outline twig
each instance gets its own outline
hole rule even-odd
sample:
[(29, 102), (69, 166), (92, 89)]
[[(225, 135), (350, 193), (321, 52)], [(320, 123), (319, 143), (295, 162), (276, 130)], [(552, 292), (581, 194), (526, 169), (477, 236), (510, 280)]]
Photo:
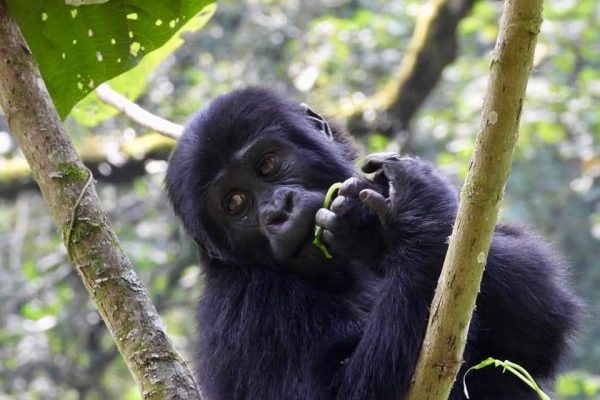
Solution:
[(93, 181), (93, 176), (92, 172), (88, 169), (89, 176), (76, 201), (72, 208), (70, 221), (69, 228), (67, 232), (67, 236), (65, 241), (67, 253), (72, 260), (71, 247), (71, 237), (72, 231), (74, 227), (75, 222), (78, 208), (83, 197), (88, 188)]
[(95, 89), (96, 94), (103, 102), (117, 109), (133, 121), (160, 134), (177, 140), (182, 134), (183, 130), (183, 126), (172, 122), (151, 113), (141, 107), (113, 89), (107, 83), (103, 83)]

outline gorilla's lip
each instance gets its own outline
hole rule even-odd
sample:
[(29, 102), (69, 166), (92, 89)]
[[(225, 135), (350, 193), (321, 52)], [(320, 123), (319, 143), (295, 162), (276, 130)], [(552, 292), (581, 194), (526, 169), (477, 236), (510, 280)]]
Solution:
[[(310, 218), (303, 218), (303, 221), (299, 221), (297, 222), (307, 226), (303, 229), (307, 232), (299, 236), (298, 242), (296, 246), (290, 255), (290, 258), (297, 258), (307, 251), (316, 248), (313, 243), (315, 227), (315, 219), (314, 217), (319, 208), (314, 208), (316, 209), (310, 211)], [(310, 222), (305, 222), (307, 220)]]
[(280, 237), (280, 239), (288, 243), (287, 247), (288, 251), (283, 254), (280, 253), (280, 261), (296, 260), (307, 255), (311, 258), (312, 250), (318, 250), (313, 244), (315, 225), (315, 216), (318, 210), (322, 207), (325, 196), (325, 194), (320, 192), (305, 192), (302, 200), (304, 204), (302, 211), (291, 220), (287, 222), (292, 225), (287, 229), (297, 233), (284, 238)]
[(311, 228), (308, 232), (308, 234), (304, 236), (302, 240), (299, 240), (297, 245), (295, 249), (291, 252), (290, 258), (297, 258), (303, 253), (311, 246), (313, 246), (312, 242), (313, 238), (313, 231)]

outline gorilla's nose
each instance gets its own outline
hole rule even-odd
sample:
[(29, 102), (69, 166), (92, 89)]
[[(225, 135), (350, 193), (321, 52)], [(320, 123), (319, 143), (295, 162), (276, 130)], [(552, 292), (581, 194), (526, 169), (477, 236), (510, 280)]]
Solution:
[(271, 230), (276, 229), (288, 221), (294, 207), (294, 197), (292, 191), (284, 190), (279, 190), (274, 192), (270, 200), (266, 202), (261, 213), (264, 225)]

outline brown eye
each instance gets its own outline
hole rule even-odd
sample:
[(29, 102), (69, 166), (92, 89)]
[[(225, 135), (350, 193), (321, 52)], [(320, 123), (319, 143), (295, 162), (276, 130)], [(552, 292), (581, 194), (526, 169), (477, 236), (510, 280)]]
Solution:
[(239, 192), (234, 192), (225, 197), (223, 201), (223, 207), (227, 213), (234, 215), (239, 214), (244, 210), (247, 201), (247, 197), (245, 193)]
[(273, 175), (276, 171), (278, 167), (278, 159), (272, 154), (268, 154), (262, 158), (260, 162), (258, 167), (258, 171), (259, 175), (264, 176), (268, 176)]

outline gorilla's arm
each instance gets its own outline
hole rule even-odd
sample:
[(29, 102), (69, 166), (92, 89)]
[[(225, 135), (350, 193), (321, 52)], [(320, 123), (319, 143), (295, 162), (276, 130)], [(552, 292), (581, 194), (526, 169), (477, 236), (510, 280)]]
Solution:
[[(421, 161), (385, 154), (369, 156), (363, 169), (367, 172), (379, 171), (370, 187), (359, 191), (360, 200), (378, 215), (381, 239), (387, 244), (384, 254), (373, 267), (386, 277), (367, 321), (364, 333), (345, 368), (345, 375), (338, 394), (339, 399), (398, 399), (408, 390), (426, 327), (430, 305), (447, 248), (447, 239), (451, 232), (457, 208), (457, 193), (448, 180), (430, 165)], [(465, 368), (490, 356), (513, 361), (522, 365), (538, 378), (550, 376), (556, 367), (560, 355), (564, 349), (566, 333), (574, 328), (577, 301), (561, 287), (559, 272), (562, 267), (553, 253), (536, 238), (519, 228), (501, 224), (495, 232), (476, 312), (473, 319), (471, 333), (477, 330), (477, 336), (470, 337)], [(511, 376), (500, 376), (500, 372), (489, 372), (472, 381), (471, 391), (476, 398), (485, 398), (486, 394), (510, 393), (517, 398), (535, 398), (535, 394)], [(345, 189), (345, 197), (352, 197), (356, 191)], [(453, 391), (453, 398), (461, 398), (460, 389)], [(331, 240), (331, 246), (339, 245), (339, 241)], [(328, 237), (335, 240), (335, 231)], [(378, 259), (372, 255), (363, 259)]]
[[(444, 177), (426, 163), (416, 160), (381, 154), (368, 157), (363, 168), (366, 172), (377, 172), (370, 188), (364, 189), (358, 184), (346, 185), (341, 193), (348, 198), (356, 194), (374, 213), (381, 237), (363, 237), (370, 245), (380, 239), (386, 243), (386, 248), (377, 265), (364, 266), (374, 268), (384, 275), (385, 279), (370, 315), (363, 335), (346, 367), (345, 376), (338, 395), (338, 399), (396, 399), (405, 393), (410, 382), (427, 323), (428, 310), (446, 250), (446, 241), (451, 232), (457, 205), (457, 192)], [(373, 256), (366, 258), (377, 259)]]

